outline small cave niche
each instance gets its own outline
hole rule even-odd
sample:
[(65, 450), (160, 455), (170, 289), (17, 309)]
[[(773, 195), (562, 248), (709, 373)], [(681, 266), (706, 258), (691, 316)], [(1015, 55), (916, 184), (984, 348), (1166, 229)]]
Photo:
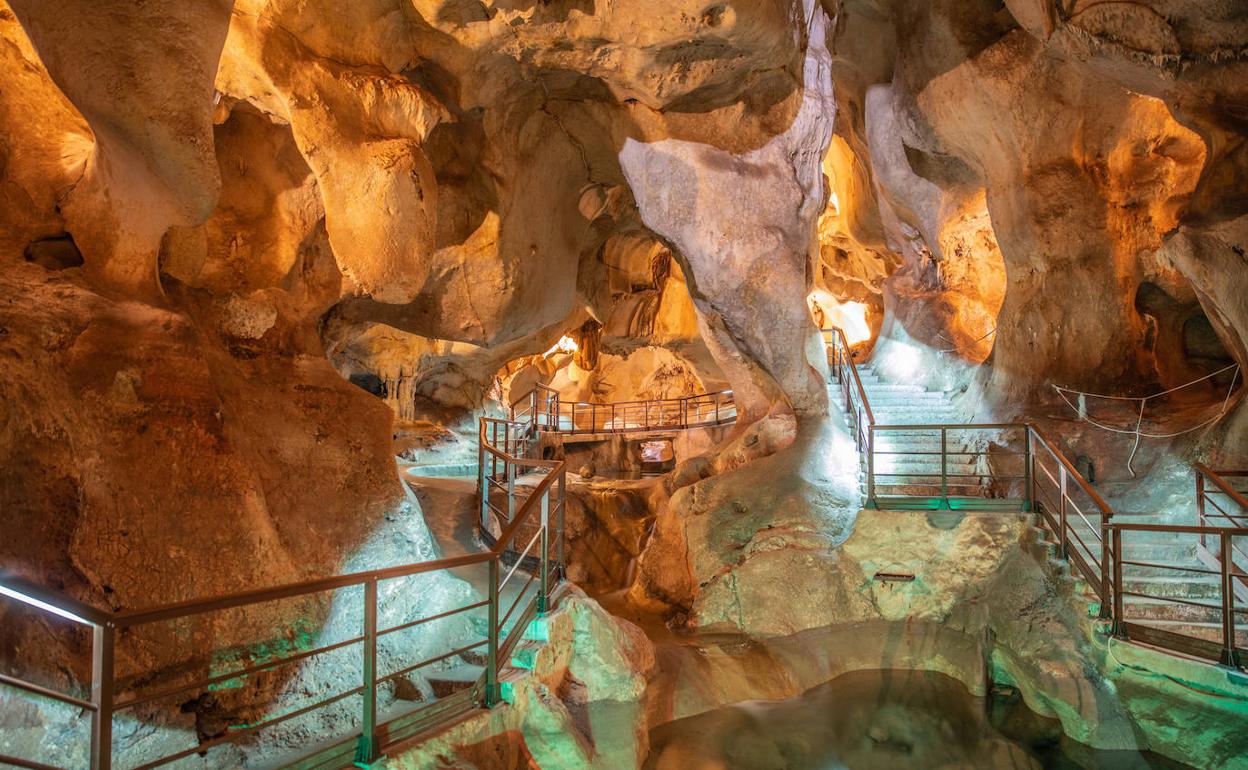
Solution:
[(66, 233), (61, 233), (56, 235), (34, 240), (25, 247), (24, 257), (27, 262), (38, 264), (48, 270), (57, 271), (82, 266), (84, 262), (82, 255), (70, 234)]
[(1233, 362), (1233, 358), (1222, 342), (1209, 319), (1203, 312), (1197, 311), (1189, 316), (1182, 324), (1182, 349), (1189, 362), (1210, 367), (1221, 367)]
[(368, 392), (373, 395), (384, 399), (386, 396), (386, 386), (383, 380), (375, 374), (370, 372), (352, 373), (348, 379), (350, 383)]
[[(1181, 287), (1166, 288), (1151, 281), (1143, 281), (1136, 291), (1134, 306), (1146, 323), (1144, 347), (1151, 352), (1163, 385), (1168, 388), (1178, 387), (1223, 369), (1235, 362), (1196, 297), (1186, 295)], [(1226, 389), (1231, 373), (1227, 372), (1209, 382), (1216, 389)]]
[(674, 469), (676, 460), (674, 444), (672, 438), (657, 438), (637, 441), (635, 449), (639, 460), (640, 470), (644, 473), (662, 473)]

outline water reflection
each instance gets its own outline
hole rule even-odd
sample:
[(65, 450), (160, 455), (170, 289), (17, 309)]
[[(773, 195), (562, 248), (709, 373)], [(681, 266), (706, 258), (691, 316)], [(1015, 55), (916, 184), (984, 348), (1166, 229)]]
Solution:
[(972, 697), (960, 682), (938, 673), (910, 671), (864, 671), (847, 674), (790, 700), (747, 702), (663, 725), (653, 731), (646, 770), (889, 770), (975, 768), (1138, 770), (1149, 768), (1179, 770), (1187, 767), (1153, 755), (1130, 751), (1097, 751), (1064, 738), (1057, 724), (1028, 710), (1018, 695), (1007, 688), (986, 699)]

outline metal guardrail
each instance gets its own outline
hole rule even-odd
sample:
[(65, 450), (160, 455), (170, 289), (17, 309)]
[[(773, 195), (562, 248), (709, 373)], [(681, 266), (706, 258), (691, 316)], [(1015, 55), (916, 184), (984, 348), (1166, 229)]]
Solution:
[(871, 443), (875, 421), (867, 396), (852, 356), (851, 347), (843, 331), (839, 328), (821, 329), (828, 352), (828, 362), (834, 381), (839, 385), (846, 413), (850, 421), (854, 435), (856, 448), (868, 458), (868, 500), (874, 499), (874, 475), (871, 471), (870, 459), (873, 455)]
[(539, 384), (512, 409), (512, 421), (531, 424), (538, 431), (566, 434), (599, 434), (652, 432), (720, 426), (734, 423), (738, 417), (732, 389), (683, 397), (603, 403), (563, 401), (556, 390)]
[[(1051, 533), (1060, 554), (1097, 595), (1100, 618), (1112, 620), (1113, 634), (1236, 667), (1248, 660), (1248, 488), (1248, 471), (1215, 471), (1203, 465), (1196, 465), (1196, 525), (1137, 524), (1122, 520), (1048, 435), (1031, 423), (975, 424), (877, 424), (844, 334), (836, 328), (823, 330), (833, 379), (838, 384), (857, 449), (866, 468), (866, 507), (971, 508), (1035, 512), (1040, 524)], [(1198, 540), (1202, 564), (1167, 564), (1129, 557), (1126, 549), (1160, 533)], [(1202, 575), (1211, 578), (1212, 596), (1174, 596), (1146, 588), (1149, 584), (1124, 571), (1128, 568), (1176, 577)], [(1129, 597), (1176, 609), (1172, 630), (1149, 624), (1147, 618), (1131, 617)], [(1195, 634), (1208, 630), (1207, 638)]]
[[(1130, 524), (1111, 522), (1106, 528), (1112, 540), (1110, 551), (1114, 554), (1111, 584), (1113, 588), (1113, 632), (1116, 637), (1132, 639), (1189, 655), (1215, 661), (1227, 666), (1238, 667), (1244, 664), (1248, 650), (1248, 603), (1237, 607), (1237, 594), (1242, 594), (1248, 575), (1235, 567), (1233, 555), (1239, 545), (1248, 544), (1248, 528), (1170, 525), (1166, 524)], [(1216, 555), (1212, 560), (1215, 568), (1204, 568), (1194, 565), (1174, 565), (1126, 557), (1125, 547), (1132, 538), (1147, 533), (1164, 534), (1174, 538), (1186, 536), (1200, 540), (1202, 549), (1209, 539), (1216, 539)], [(1215, 576), (1213, 596), (1190, 595), (1176, 596), (1134, 585), (1124, 571), (1124, 567), (1136, 567), (1186, 579), (1193, 575)], [(1127, 611), (1132, 605), (1125, 601), (1128, 596), (1148, 601), (1155, 607), (1164, 607), (1185, 630), (1177, 631), (1159, 627), (1157, 619), (1130, 616)], [(1202, 625), (1211, 632), (1208, 636), (1196, 634)]]
[[(488, 551), (135, 610), (105, 612), (11, 574), (0, 573), (0, 596), (26, 606), (47, 622), (65, 621), (91, 629), (91, 683), (88, 697), (71, 695), (16, 675), (0, 674), (0, 684), (82, 709), (90, 720), (90, 769), (111, 770), (114, 761), (113, 734), (115, 716), (174, 697), (190, 699), (212, 687), (265, 673), (333, 651), (356, 648), (360, 654), (362, 682), (258, 723), (234, 726), (224, 734), (134, 766), (128, 770), (150, 770), (246, 737), (352, 697), (360, 698), (360, 729), (355, 735), (354, 761), (367, 764), (378, 758), (385, 747), (479, 707), (491, 707), (500, 700), (499, 674), (534, 614), (547, 610), (552, 589), (562, 575), (562, 515), (564, 503), (564, 462), (526, 459), (511, 453), (520, 449), (519, 437), (493, 432), (484, 419), (480, 429), (481, 451), (508, 468), (541, 468), (545, 473), (520, 502), (513, 487), (508, 489), (507, 518)], [(170, 686), (168, 671), (134, 671), (121, 682), (117, 676), (117, 640), (136, 629), (162, 623), (177, 623), (185, 634), (195, 621), (210, 622), (207, 616), (224, 610), (241, 609), (353, 587), (363, 590), (363, 625), (353, 637), (223, 672), (194, 676)], [(378, 625), (378, 594), (389, 582), (423, 573), (445, 572), (483, 564), (488, 569), (487, 596), (482, 600), (384, 628)], [(458, 693), (428, 702), (380, 724), (377, 707), (377, 687), (435, 664), (473, 652), (487, 659), (481, 679)], [(378, 671), (378, 639), (438, 620), (473, 613), (486, 614), (487, 637), (469, 645), (443, 651), (388, 672)], [(0, 756), (0, 763), (38, 770), (52, 766), (31, 758)], [(191, 672), (173, 671), (172, 679), (186, 679)], [(515, 595), (504, 612), (504, 596)], [(558, 529), (552, 531), (552, 509)]]

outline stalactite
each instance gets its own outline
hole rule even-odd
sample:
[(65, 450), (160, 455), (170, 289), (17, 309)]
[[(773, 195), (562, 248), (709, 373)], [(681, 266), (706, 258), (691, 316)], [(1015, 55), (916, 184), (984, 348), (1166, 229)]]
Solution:
[(602, 333), (602, 325), (598, 322), (591, 319), (587, 321), (571, 335), (575, 341), (577, 346), (574, 356), (574, 361), (576, 365), (585, 370), (592, 370), (597, 367)]

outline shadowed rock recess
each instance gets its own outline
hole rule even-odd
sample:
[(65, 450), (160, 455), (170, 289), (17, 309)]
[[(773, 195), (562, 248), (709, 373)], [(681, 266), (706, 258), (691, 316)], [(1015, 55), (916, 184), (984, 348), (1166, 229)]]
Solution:
[(1248, 136), (1248, 4), (1241, 0), (695, 0), (0, 0), (0, 766), (71, 769), (332, 767), (554, 769), (1248, 768)]

